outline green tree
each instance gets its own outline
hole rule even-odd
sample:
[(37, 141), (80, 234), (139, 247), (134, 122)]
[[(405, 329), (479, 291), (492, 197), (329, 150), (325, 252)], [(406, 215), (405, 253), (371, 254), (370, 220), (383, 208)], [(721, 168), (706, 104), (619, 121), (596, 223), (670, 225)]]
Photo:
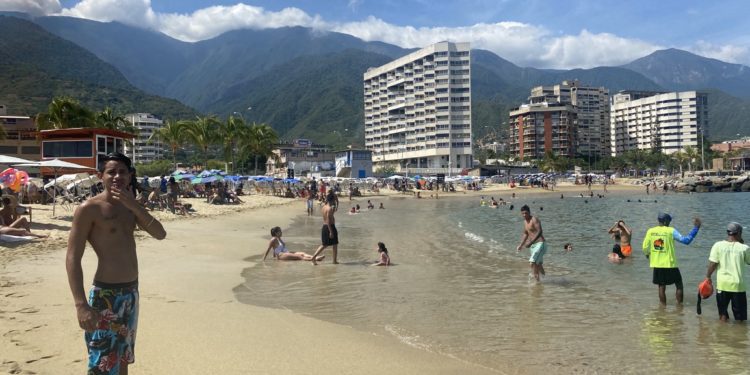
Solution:
[(168, 145), (171, 151), (172, 157), (173, 170), (177, 168), (176, 157), (176, 153), (179, 148), (182, 147), (185, 142), (185, 133), (181, 124), (182, 123), (165, 120), (163, 126), (160, 128), (155, 130), (149, 138), (147, 143), (152, 143), (157, 140), (163, 144)]
[(700, 155), (699, 150), (696, 148), (692, 146), (687, 146), (683, 148), (683, 151), (687, 159), (689, 170), (691, 173), (693, 170), (693, 163), (697, 160)]
[(180, 122), (180, 125), (184, 130), (186, 138), (202, 151), (203, 157), (203, 163), (204, 169), (207, 168), (208, 152), (209, 147), (217, 143), (218, 139), (218, 132), (217, 130), (220, 125), (220, 123), (215, 116), (196, 116), (195, 120)]
[(684, 151), (680, 150), (672, 154), (671, 157), (675, 164), (678, 166), (681, 177), (683, 174), (683, 168), (684, 164), (688, 161), (688, 157), (686, 153)]
[(127, 132), (130, 133), (135, 133), (136, 129), (122, 116), (114, 113), (110, 107), (106, 107), (104, 110), (96, 114), (95, 119), (96, 126), (102, 128)]
[(239, 145), (242, 152), (247, 156), (254, 155), (254, 174), (257, 174), (258, 168), (258, 156), (272, 156), (273, 146), (279, 142), (278, 134), (267, 124), (254, 124), (244, 133)]
[(37, 130), (53, 129), (82, 128), (91, 127), (95, 126), (95, 115), (91, 111), (84, 107), (77, 101), (68, 97), (58, 97), (53, 99), (49, 105), (47, 113), (41, 113), (36, 116)]
[(222, 144), (224, 159), (226, 162), (230, 162), (232, 166), (231, 173), (234, 174), (236, 170), (235, 159), (235, 154), (238, 140), (243, 139), (250, 128), (246, 124), (243, 118), (230, 115), (226, 121), (221, 123), (218, 129), (219, 137)]

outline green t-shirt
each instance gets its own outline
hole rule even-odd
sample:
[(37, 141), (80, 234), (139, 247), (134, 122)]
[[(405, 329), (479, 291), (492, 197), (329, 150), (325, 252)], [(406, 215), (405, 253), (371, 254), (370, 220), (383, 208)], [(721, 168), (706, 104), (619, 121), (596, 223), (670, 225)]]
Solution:
[(744, 279), (744, 265), (750, 265), (750, 253), (748, 245), (742, 244), (738, 242), (720, 241), (714, 244), (710, 252), (709, 261), (718, 264), (717, 271), (717, 290), (732, 292), (746, 292), (746, 285)]
[(646, 234), (643, 241), (642, 247), (644, 254), (649, 256), (650, 264), (650, 268), (676, 268), (678, 267), (674, 249), (674, 240), (673, 236), (674, 228), (666, 226), (657, 226), (649, 229)]

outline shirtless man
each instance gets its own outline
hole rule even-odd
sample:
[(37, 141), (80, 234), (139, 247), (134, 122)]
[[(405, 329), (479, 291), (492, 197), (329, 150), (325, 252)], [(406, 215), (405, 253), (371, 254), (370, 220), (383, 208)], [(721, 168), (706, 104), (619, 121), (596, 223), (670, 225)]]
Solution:
[(328, 246), (332, 246), (333, 252), (333, 264), (338, 264), (337, 257), (338, 234), (335, 225), (334, 211), (335, 212), (336, 195), (330, 190), (326, 198), (326, 203), (322, 209), (322, 213), (324, 224), (321, 230), (321, 239), (322, 243), (313, 255), (311, 261), (313, 265), (317, 265), (316, 259), (321, 252)]
[(619, 244), (615, 244), (612, 253), (617, 255), (621, 259), (631, 256), (632, 252), (631, 242), (632, 230), (625, 225), (624, 221), (618, 220), (613, 227), (609, 229), (608, 233), (612, 236), (612, 238), (619, 242)]
[(546, 246), (541, 224), (540, 220), (530, 214), (530, 209), (527, 205), (521, 206), (521, 214), (524, 220), (524, 225), (523, 238), (521, 242), (517, 247), (517, 252), (520, 252), (523, 247), (530, 248), (531, 254), (529, 261), (533, 276), (539, 282), (540, 276), (545, 274), (543, 266), (543, 257), (546, 252)]
[[(104, 192), (87, 200), (76, 209), (69, 236), (66, 263), (69, 284), (73, 296), (80, 328), (85, 330), (85, 338), (88, 351), (88, 372), (99, 374), (128, 374), (128, 364), (133, 363), (138, 310), (138, 268), (134, 232), (136, 225), (158, 240), (166, 238), (166, 233), (161, 223), (149, 214), (136, 200), (132, 189), (135, 171), (129, 158), (116, 152), (105, 157), (99, 171), (104, 187)], [(87, 241), (91, 245), (99, 261), (88, 299), (84, 290), (81, 260)]]

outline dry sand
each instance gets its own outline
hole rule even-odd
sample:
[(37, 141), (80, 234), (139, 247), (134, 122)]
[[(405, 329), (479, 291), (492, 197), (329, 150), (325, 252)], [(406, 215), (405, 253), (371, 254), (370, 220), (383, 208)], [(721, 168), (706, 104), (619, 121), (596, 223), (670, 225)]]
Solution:
[[(269, 228), (276, 225), (287, 226), (293, 217), (304, 212), (304, 202), (271, 197), (253, 196), (246, 206), (195, 207), (203, 216), (210, 210), (245, 210), (239, 213), (226, 213), (193, 219), (165, 221), (168, 238), (162, 241), (142, 237), (138, 242), (141, 303), (135, 362), (130, 373), (149, 374), (384, 374), (472, 374), (497, 373), (484, 368), (409, 346), (391, 337), (378, 336), (284, 311), (241, 304), (234, 297), (232, 289), (244, 283), (241, 272), (254, 264), (247, 257), (262, 254), (267, 244)], [(51, 238), (20, 246), (0, 248), (0, 348), (0, 374), (83, 374), (86, 365), (82, 331), (78, 327), (64, 267), (66, 233), (70, 225), (70, 218), (51, 220), (35, 208), (33, 231), (50, 233)], [(94, 253), (88, 247), (83, 260), (85, 280), (90, 281), (96, 264)], [(328, 259), (319, 267), (333, 267)], [(261, 207), (284, 203), (270, 209)], [(67, 217), (73, 212), (59, 211)]]

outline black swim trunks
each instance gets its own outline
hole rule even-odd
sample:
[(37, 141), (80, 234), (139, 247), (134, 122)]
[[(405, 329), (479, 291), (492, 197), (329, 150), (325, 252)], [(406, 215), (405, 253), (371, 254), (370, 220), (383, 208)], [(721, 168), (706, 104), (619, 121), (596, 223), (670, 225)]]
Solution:
[(731, 301), (734, 319), (738, 321), (743, 321), (747, 320), (747, 303), (746, 292), (736, 292), (718, 291), (716, 295), (717, 299), (717, 304), (719, 315), (728, 317), (729, 315), (727, 309)]
[(683, 284), (681, 274), (678, 268), (653, 268), (653, 284), (660, 285), (670, 285), (675, 284), (678, 289), (683, 289)]
[(327, 225), (323, 225), (321, 232), (321, 241), (323, 246), (328, 246), (337, 245), (339, 241), (338, 240), (338, 235), (337, 231), (335, 224), (330, 226), (334, 234), (331, 236)]
[(622, 252), (621, 250), (621, 246), (620, 244), (616, 244), (613, 246), (612, 253), (617, 254), (620, 259), (624, 259), (625, 257)]

